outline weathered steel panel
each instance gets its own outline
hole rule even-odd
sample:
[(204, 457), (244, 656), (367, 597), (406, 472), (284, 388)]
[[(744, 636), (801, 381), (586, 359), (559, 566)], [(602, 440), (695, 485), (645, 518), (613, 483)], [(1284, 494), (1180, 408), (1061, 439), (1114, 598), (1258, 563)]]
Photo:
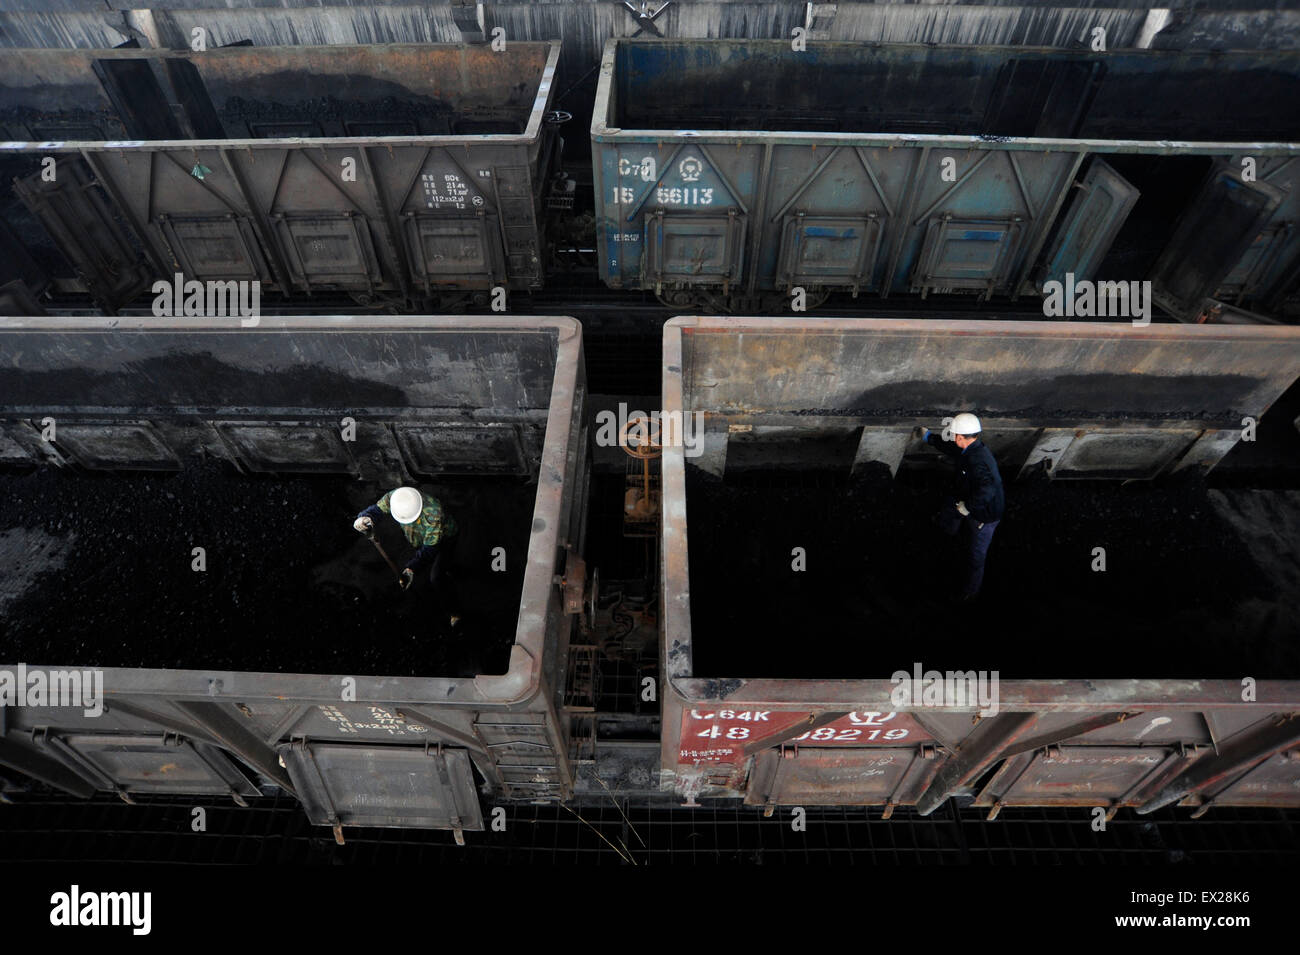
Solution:
[(463, 830), (482, 831), (483, 824), (468, 753), (463, 749), (437, 749), (390, 746), (372, 747), (350, 744), (296, 742), (279, 750), (311, 821), (316, 825), (451, 829), (459, 836)]
[(1107, 422), (1100, 430), (1131, 431), (1154, 427), (1188, 430), (1187, 422), (1240, 422), (1242, 415), (1260, 415), (1300, 375), (1300, 330), (1284, 326), (1199, 326), (981, 321), (769, 319), (679, 319), (673, 321), (691, 348), (682, 368), (688, 409), (748, 421), (812, 428), (815, 416), (839, 419), (834, 423), (923, 424), (956, 408), (972, 408), (995, 429), (1033, 420), (1038, 426), (1092, 430), (1092, 422)]
[(230, 796), (241, 802), (244, 797), (260, 794), (253, 783), (222, 750), (209, 744), (168, 733), (156, 736), (70, 734), (54, 737), (47, 735), (42, 739), (44, 745), (59, 749), (98, 788), (108, 787), (129, 798), (130, 794), (183, 792), (216, 796)]
[(1052, 472), (1053, 478), (1152, 478), (1164, 472), (1175, 460), (1180, 458), (1203, 433), (1198, 430), (1179, 430), (1163, 428), (1158, 430), (1134, 431), (1109, 430), (1078, 435), (1054, 462)]
[[(5, 169), (26, 178), (17, 195), (34, 212), (95, 297), (111, 309), (138, 295), (149, 276), (258, 281), (268, 290), (289, 294), (328, 290), (350, 292), (367, 303), (387, 295), (407, 299), (415, 290), (541, 287), (544, 224), (539, 212), (556, 150), (557, 125), (543, 121), (553, 97), (559, 44), (519, 42), (499, 53), (486, 46), (235, 47), (198, 53), (136, 50), (29, 50), (0, 62), (0, 122), (22, 140), (2, 144)], [(111, 138), (86, 116), (118, 115), (128, 97), (79, 96), (82, 73), (97, 65), (107, 77), (130, 65), (179, 84), (159, 94), (179, 104), (182, 126), (162, 139), (156, 130), (135, 128), (127, 116)], [(45, 156), (60, 162), (58, 184), (44, 182), (39, 174)], [(25, 120), (35, 111), (44, 117), (39, 139)]]
[(1107, 806), (1119, 800), (1170, 761), (1179, 758), (1174, 750), (1151, 746), (1138, 748), (1087, 745), (1053, 747), (1007, 761), (989, 783), (981, 799), (1000, 806), (1023, 805), (1056, 805)]
[(125, 469), (178, 470), (182, 464), (157, 428), (149, 421), (121, 421), (104, 423), (82, 422), (68, 422), (59, 431), (57, 441), (77, 461), (88, 467), (99, 469)]
[(1283, 199), (1282, 191), (1266, 182), (1243, 181), (1241, 170), (1223, 166), (1214, 171), (1189, 209), (1181, 218), (1166, 248), (1153, 268), (1152, 281), (1156, 301), (1170, 313), (1183, 320), (1193, 319), (1204, 299), (1226, 281), (1244, 257), (1249, 255)]
[(1072, 272), (1076, 280), (1092, 279), (1139, 195), (1138, 191), (1102, 159), (1094, 157), (1081, 184), (1080, 191), (1061, 220), (1044, 264), (1043, 281), (1065, 282), (1067, 272)]
[[(1116, 174), (1102, 187), (1103, 156), (1127, 156), (1140, 164), (1160, 155), (1224, 162), (1245, 156), (1243, 141), (1266, 173), (1288, 182), (1300, 148), (1300, 67), (1293, 57), (1269, 54), (1216, 57), (1203, 54), (1124, 51), (1103, 54), (997, 47), (939, 48), (816, 43), (801, 53), (778, 41), (658, 40), (608, 42), (591, 126), (601, 277), (614, 288), (650, 288), (675, 307), (709, 299), (701, 290), (754, 293), (794, 288), (999, 294), (1042, 294), (1042, 275), (1094, 275), (1136, 198)], [(1200, 291), (1203, 298), (1225, 279), (1243, 257), (1248, 287), (1278, 307), (1285, 292), (1279, 275), (1294, 275), (1295, 249), (1280, 217), (1266, 215)], [(1089, 185), (1115, 200), (1106, 210), (1096, 197), (1061, 216), (1079, 168), (1092, 157)], [(697, 238), (681, 245), (676, 268), (666, 268), (664, 231)], [(1143, 223), (1167, 239), (1174, 232), (1166, 214), (1145, 210)], [(725, 220), (743, 226), (743, 254), (733, 248), (720, 225)], [(1101, 275), (1133, 282), (1146, 277), (1143, 263), (1134, 274)], [(1192, 214), (1199, 202), (1189, 195), (1175, 198)], [(1048, 256), (1041, 255), (1054, 226), (1058, 239)], [(1266, 105), (1274, 96), (1289, 101), (1281, 110)], [(1147, 239), (1129, 238), (1139, 257)], [(1107, 271), (1130, 269), (1127, 258)]]
[[(14, 196), (23, 203), (63, 254), (89, 293), (110, 310), (144, 292), (149, 279), (149, 267), (132, 242), (88, 169), (74, 157), (64, 161), (61, 177), (49, 182), (38, 172), (13, 181)], [(19, 241), (31, 244), (33, 237), (24, 234)]]
[(460, 425), (431, 428), (402, 428), (398, 433), (399, 442), (414, 472), (422, 474), (528, 474), (530, 469), (522, 445), (518, 425), (494, 423), (478, 426)]
[(918, 758), (918, 750), (893, 747), (870, 750), (828, 750), (812, 748), (765, 752), (755, 759), (754, 770), (744, 798), (747, 804), (771, 807), (778, 805), (883, 805), (887, 807), (911, 802), (910, 794), (939, 764), (932, 759)]
[(244, 467), (256, 472), (276, 473), (293, 472), (354, 472), (358, 470), (338, 427), (331, 422), (305, 423), (291, 421), (245, 422), (213, 421), (213, 425)]
[(1300, 807), (1300, 749), (1291, 749), (1272, 756), (1212, 796), (1210, 801), (1215, 804), (1241, 806)]

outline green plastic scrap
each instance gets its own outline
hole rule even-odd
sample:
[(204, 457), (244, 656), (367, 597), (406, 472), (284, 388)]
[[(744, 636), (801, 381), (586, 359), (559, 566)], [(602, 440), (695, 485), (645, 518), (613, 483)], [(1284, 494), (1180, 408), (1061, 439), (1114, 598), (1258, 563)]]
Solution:
[(206, 175), (212, 171), (210, 168), (200, 163), (196, 163), (190, 172), (193, 177), (200, 180), (204, 179)]

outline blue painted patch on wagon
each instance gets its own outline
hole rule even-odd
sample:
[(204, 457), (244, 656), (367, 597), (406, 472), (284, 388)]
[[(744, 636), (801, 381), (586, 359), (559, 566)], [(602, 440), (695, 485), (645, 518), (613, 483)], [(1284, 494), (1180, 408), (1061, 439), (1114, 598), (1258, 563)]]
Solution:
[(858, 237), (856, 230), (852, 229), (838, 229), (827, 227), (821, 227), (815, 226), (804, 229), (804, 234), (809, 237), (836, 238), (846, 239)]

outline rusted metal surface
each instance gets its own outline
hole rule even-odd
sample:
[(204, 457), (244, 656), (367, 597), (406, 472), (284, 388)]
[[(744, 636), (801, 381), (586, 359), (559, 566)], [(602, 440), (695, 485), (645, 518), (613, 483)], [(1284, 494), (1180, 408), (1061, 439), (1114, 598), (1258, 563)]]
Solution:
[(932, 782), (918, 800), (917, 807), (922, 814), (928, 814), (944, 802), (961, 783), (976, 775), (1001, 757), (1005, 750), (1028, 732), (1037, 720), (1033, 714), (1012, 712), (1002, 714), (977, 724), (955, 750)]
[[(884, 680), (742, 679), (696, 672), (693, 660), (684, 448), (669, 445), (663, 455), (664, 500), (662, 577), (664, 698), (661, 779), (683, 797), (738, 796), (755, 805), (817, 804), (912, 805), (930, 813), (954, 793), (973, 795), (994, 814), (1004, 805), (1066, 805), (1151, 808), (1181, 801), (1188, 805), (1295, 805), (1300, 803), (1300, 766), (1293, 714), (1300, 712), (1300, 681), (1263, 680), (1250, 701), (1237, 680), (1002, 680), (997, 714), (981, 714), (981, 705), (897, 705), (892, 695), (897, 685)], [(1190, 407), (1211, 418), (1249, 406), (1260, 412), (1300, 375), (1300, 328), (1157, 326), (1141, 328), (1073, 324), (709, 319), (679, 318), (667, 324), (664, 341), (664, 412), (703, 410), (727, 421), (758, 423), (773, 419), (814, 430), (844, 414), (862, 428), (876, 427), (871, 393), (876, 380), (909, 379), (917, 361), (940, 383), (948, 376), (944, 365), (961, 364), (963, 377), (980, 374), (976, 353), (1005, 375), (1014, 366), (1019, 382), (1032, 381), (1037, 360), (1045, 377), (1078, 371), (1081, 384), (1096, 374), (1116, 386), (1092, 389), (1092, 405), (1076, 409), (1100, 435), (1144, 413), (1152, 430), (1185, 428)], [(1182, 368), (1185, 392), (1140, 397), (1124, 381), (1161, 367)], [(1251, 383), (1230, 396), (1208, 372), (1229, 369)], [(866, 343), (878, 334), (895, 341), (899, 350), (874, 354)], [(961, 394), (935, 394), (938, 412), (962, 406)], [(925, 421), (891, 414), (885, 424), (906, 430)], [(1057, 418), (1061, 430), (1084, 422)], [(1061, 365), (1046, 357), (1059, 346)]]
[[(296, 351), (299, 367), (349, 368), (362, 382), (332, 382), (333, 401), (345, 402), (366, 378), (400, 404), (384, 431), (413, 424), (425, 410), (485, 405), (475, 388), (502, 388), (511, 371), (494, 360), (510, 353), (501, 340), (514, 337), (517, 353), (535, 362), (531, 370), (514, 369), (513, 412), (537, 413), (544, 433), (514, 645), (505, 673), (446, 679), (352, 675), (354, 693), (345, 691), (344, 675), (102, 668), (102, 714), (67, 705), (0, 707), (0, 763), (81, 796), (92, 790), (250, 795), (261, 777), (303, 798), (313, 822), (321, 824), (481, 828), (472, 765), (495, 793), (509, 799), (567, 799), (574, 774), (568, 755), (568, 715), (562, 711), (565, 655), (573, 620), (556, 579), (583, 548), (587, 481), (585, 386), (580, 325), (570, 318), (387, 318), (338, 316), (305, 319), (263, 318), (257, 328), (241, 328), (238, 321), (126, 319), (77, 322), (55, 319), (0, 319), (0, 351), (7, 373), (3, 416), (12, 425), (27, 413), (54, 413), (71, 425), (96, 400), (91, 417), (108, 424), (125, 411), (171, 437), (213, 414), (211, 389), (227, 388), (224, 399), (263, 413), (294, 390), (291, 373), (267, 371), (277, 344)], [(166, 376), (149, 356), (167, 354), (185, 368), (185, 348), (224, 354), (231, 372), (245, 360), (261, 377), (227, 374), (219, 386), (211, 375)], [(33, 661), (33, 669), (77, 668), (93, 660)], [(407, 382), (405, 394), (387, 385), (380, 366)], [(421, 779), (418, 796), (399, 781), (410, 776)], [(23, 661), (4, 660), (0, 670), (17, 674)], [(337, 427), (339, 409), (321, 409)], [(32, 370), (25, 379), (12, 365)]]
[[(677, 353), (678, 339), (689, 345), (689, 356), (665, 364), (680, 370), (683, 411), (704, 413), (715, 435), (704, 453), (725, 454), (728, 428), (792, 428), (806, 434), (861, 428), (872, 433), (900, 435), (905, 453), (918, 447), (913, 428), (932, 423), (955, 408), (971, 408), (980, 416), (1004, 474), (1044, 469), (1058, 477), (1146, 478), (1179, 469), (1208, 470), (1237, 441), (1243, 416), (1259, 416), (1300, 376), (1300, 329), (1287, 326), (1198, 326), (1025, 322), (940, 322), (925, 320), (675, 319), (666, 332), (665, 348)], [(678, 381), (665, 379), (665, 388), (679, 388)]]
[[(94, 185), (92, 200), (113, 209), (98, 237), (92, 230), (75, 241), (55, 227), (47, 241), (64, 252), (95, 296), (110, 309), (146, 290), (146, 279), (104, 295), (105, 279), (82, 263), (87, 259), (119, 259), (152, 277), (260, 281), (266, 290), (297, 294), (326, 290), (350, 292), (368, 302), (387, 296), (433, 296), (440, 290), (540, 287), (543, 281), (540, 207), (555, 148), (555, 127), (543, 121), (553, 97), (558, 44), (516, 43), (500, 54), (487, 47), (451, 46), (229, 48), (195, 54), (136, 50), (26, 50), (0, 64), (0, 122), (11, 141), (0, 145), (7, 174), (22, 180), (21, 199), (38, 211), (67, 189), (41, 177), (39, 161), (50, 156)], [(175, 101), (187, 138), (150, 139), (101, 94), (74, 108), (82, 71), (95, 66), (145, 65), (178, 85), (152, 91), (162, 110)], [(49, 83), (67, 91), (71, 104), (45, 96)], [(109, 234), (117, 217), (129, 235)]]
[(922, 745), (915, 747), (887, 747), (871, 749), (828, 749), (804, 747), (765, 751), (757, 756), (745, 796), (745, 803), (771, 808), (777, 805), (878, 805), (885, 807), (886, 819), (895, 806), (915, 804), (919, 790), (928, 785), (941, 763), (934, 758), (934, 748)]
[[(1300, 707), (1290, 712), (1277, 713), (1225, 741), (1216, 754), (1200, 760), (1192, 770), (1176, 778), (1146, 800), (1139, 808), (1139, 812), (1148, 813), (1195, 794), (1222, 786), (1226, 788), (1239, 781), (1261, 763), (1280, 753), (1290, 750), (1300, 742)], [(1291, 792), (1291, 801), (1300, 798), (1300, 794)]]
[[(1300, 764), (1292, 714), (1300, 710), (1300, 682), (1261, 682), (1259, 702), (1242, 703), (1240, 685), (1231, 681), (1005, 681), (1000, 685), (1001, 712), (991, 719), (980, 719), (976, 707), (891, 708), (892, 684), (882, 681), (706, 680), (686, 677), (671, 680), (664, 704), (663, 779), (684, 796), (742, 796), (752, 804), (816, 804), (911, 805), (929, 813), (992, 767), (996, 770), (978, 792), (975, 804), (993, 809), (1013, 805), (1061, 805), (1156, 808), (1174, 802), (1196, 805), (1204, 800), (1226, 805), (1300, 805)], [(834, 737), (814, 738), (816, 731), (747, 753), (745, 742), (765, 724), (803, 728), (851, 703), (861, 708), (834, 724)], [(889, 738), (848, 737), (844, 730), (867, 729), (864, 721), (897, 731)], [(903, 768), (911, 760), (926, 760), (925, 776), (899, 788)], [(1209, 721), (1221, 724), (1225, 757), (1216, 757)], [(782, 750), (791, 763), (776, 778), (774, 761)], [(1182, 776), (1195, 765), (1200, 775)], [(676, 739), (667, 728), (682, 727)]]

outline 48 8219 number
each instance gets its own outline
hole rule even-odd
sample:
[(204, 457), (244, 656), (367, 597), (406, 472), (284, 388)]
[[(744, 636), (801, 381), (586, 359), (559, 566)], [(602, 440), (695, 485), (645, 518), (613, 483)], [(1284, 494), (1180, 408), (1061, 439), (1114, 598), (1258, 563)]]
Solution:
[[(790, 740), (791, 742), (812, 741), (833, 741), (837, 742), (872, 741), (879, 739), (895, 741), (905, 739), (908, 735), (908, 730), (904, 728), (879, 729), (845, 728), (840, 729), (829, 726), (806, 732)], [(695, 734), (699, 737), (712, 739), (719, 738), (742, 740), (750, 738), (751, 732), (750, 727), (736, 726), (724, 728), (714, 725)]]
[[(853, 744), (857, 745), (900, 741), (917, 737), (916, 727), (908, 725), (900, 726), (893, 723), (899, 717), (899, 713), (862, 710), (850, 712), (844, 718), (785, 740), (786, 743)], [(802, 718), (795, 714), (756, 709), (746, 710), (721, 709), (701, 711), (693, 708), (688, 715), (689, 721), (699, 721), (689, 728), (689, 734), (700, 738), (742, 741), (766, 737), (786, 726), (794, 730), (792, 723)], [(702, 721), (711, 721), (711, 725), (701, 726)]]
[(906, 738), (909, 730), (902, 728), (893, 728), (884, 730), (876, 729), (865, 731), (867, 735), (863, 737), (864, 730), (859, 728), (851, 728), (839, 729), (827, 726), (803, 734), (794, 738), (791, 742), (810, 741), (834, 741), (839, 742), (864, 741), (873, 741), (879, 738), (889, 740), (900, 740)]

